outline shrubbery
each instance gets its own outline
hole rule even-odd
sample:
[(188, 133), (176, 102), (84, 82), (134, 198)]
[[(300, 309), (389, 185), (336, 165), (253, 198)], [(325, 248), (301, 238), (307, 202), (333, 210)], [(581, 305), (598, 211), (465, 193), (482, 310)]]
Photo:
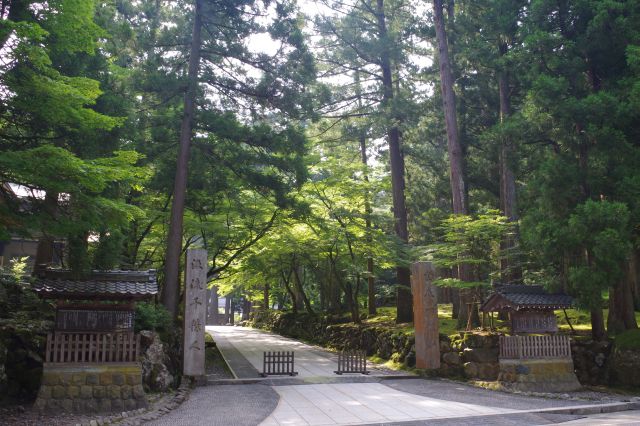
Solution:
[(161, 337), (166, 343), (168, 335), (173, 331), (173, 322), (170, 313), (161, 305), (153, 303), (136, 303), (135, 322), (134, 326), (136, 334), (142, 330), (151, 330), (157, 332)]
[(615, 346), (616, 350), (640, 350), (640, 329), (631, 329), (633, 330), (628, 330), (621, 333), (615, 337)]
[(44, 348), (46, 340), (46, 333), (53, 328), (54, 310), (51, 304), (40, 300), (30, 288), (29, 283), (21, 281), (14, 275), (0, 275), (0, 395), (18, 399), (33, 398), (38, 391), (41, 377)]

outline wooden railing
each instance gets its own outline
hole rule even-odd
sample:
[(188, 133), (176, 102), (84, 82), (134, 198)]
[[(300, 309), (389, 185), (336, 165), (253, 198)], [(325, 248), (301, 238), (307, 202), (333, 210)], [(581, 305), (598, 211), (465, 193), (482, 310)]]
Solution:
[(367, 363), (365, 351), (353, 350), (355, 351), (343, 351), (338, 354), (338, 370), (334, 371), (336, 374), (340, 375), (344, 373), (353, 373), (370, 374), (367, 370)]
[(263, 372), (259, 374), (264, 377), (268, 375), (288, 375), (293, 376), (298, 374), (298, 372), (294, 371), (294, 351), (265, 351), (263, 355)]
[(571, 358), (571, 349), (569, 336), (561, 335), (544, 335), (540, 336), (500, 336), (500, 359), (536, 359), (559, 358)]
[(48, 333), (45, 358), (45, 363), (101, 363), (124, 362), (134, 362), (138, 360), (140, 344), (140, 337), (131, 331), (127, 332), (56, 332)]

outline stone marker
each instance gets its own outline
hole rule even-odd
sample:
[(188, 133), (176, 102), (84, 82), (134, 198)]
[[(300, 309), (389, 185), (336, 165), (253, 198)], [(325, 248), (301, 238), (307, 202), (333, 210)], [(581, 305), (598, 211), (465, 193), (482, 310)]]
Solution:
[(207, 306), (206, 301), (206, 295), (207, 251), (203, 249), (188, 249), (186, 253), (185, 279), (184, 342), (183, 375), (200, 377), (205, 375), (205, 343), (204, 338)]
[(413, 305), (415, 336), (416, 368), (423, 369), (436, 369), (440, 367), (439, 330), (438, 321), (438, 310), (436, 293), (436, 289), (432, 283), (436, 277), (436, 272), (435, 268), (431, 262), (418, 262), (411, 265), (411, 286), (413, 297)]

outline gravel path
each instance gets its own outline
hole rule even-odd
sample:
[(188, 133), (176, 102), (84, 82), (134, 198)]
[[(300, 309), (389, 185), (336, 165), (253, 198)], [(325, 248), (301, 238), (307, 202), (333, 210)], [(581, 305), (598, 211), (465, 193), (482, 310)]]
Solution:
[(50, 425), (54, 426), (65, 425), (74, 425), (78, 423), (88, 422), (92, 417), (80, 415), (76, 415), (64, 413), (48, 414), (41, 413), (34, 409), (29, 405), (18, 405), (7, 408), (0, 408), (0, 424), (10, 426), (37, 426)]
[(271, 387), (260, 384), (248, 384), (244, 385), (214, 386), (199, 387), (193, 390), (188, 400), (175, 410), (155, 421), (150, 422), (145, 425), (161, 426), (256, 426), (274, 411), (278, 403), (279, 396)]

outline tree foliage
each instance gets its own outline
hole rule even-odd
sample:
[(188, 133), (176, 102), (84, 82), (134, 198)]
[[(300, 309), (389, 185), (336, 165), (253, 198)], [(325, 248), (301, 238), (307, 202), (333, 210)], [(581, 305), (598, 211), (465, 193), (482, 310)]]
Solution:
[[(456, 116), (460, 148), (455, 165), (465, 190), (455, 198), (468, 214), (453, 216), (450, 165), (434, 15), (431, 3), (411, 0), (318, 1), (313, 9), (291, 0), (200, 0), (202, 24), (199, 65), (194, 77), (194, 114), (180, 250), (203, 246), (209, 253), (208, 278), (221, 292), (249, 299), (262, 306), (313, 312), (347, 313), (357, 322), (366, 304), (393, 302), (382, 295), (399, 288), (399, 318), (407, 320), (408, 263), (427, 253), (443, 270), (441, 284), (466, 288), (493, 282), (537, 283), (573, 295), (581, 307), (590, 311), (595, 338), (605, 334), (603, 307), (609, 307), (608, 328), (613, 333), (636, 327), (633, 310), (640, 308), (640, 112), (640, 1), (608, 0), (550, 1), (465, 0), (441, 2), (454, 100), (447, 114)], [(181, 122), (183, 115), (195, 5), (194, 1), (2, 1), (0, 37), (0, 240), (18, 236), (39, 239), (41, 248), (64, 240), (64, 265), (82, 273), (91, 268), (164, 268)], [(461, 267), (470, 273), (446, 277)], [(53, 257), (39, 248), (39, 260)]]

